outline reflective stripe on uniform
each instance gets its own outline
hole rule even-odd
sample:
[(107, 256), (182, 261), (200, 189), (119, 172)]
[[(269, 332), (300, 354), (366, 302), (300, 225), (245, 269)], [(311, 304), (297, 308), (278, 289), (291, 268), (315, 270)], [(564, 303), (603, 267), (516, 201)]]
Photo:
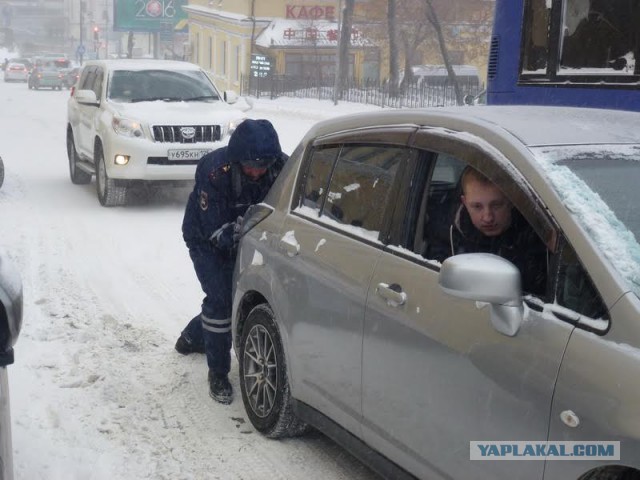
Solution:
[(201, 313), (201, 318), (203, 329), (215, 333), (227, 333), (231, 331), (231, 318), (223, 319), (213, 319), (209, 318), (202, 314)]

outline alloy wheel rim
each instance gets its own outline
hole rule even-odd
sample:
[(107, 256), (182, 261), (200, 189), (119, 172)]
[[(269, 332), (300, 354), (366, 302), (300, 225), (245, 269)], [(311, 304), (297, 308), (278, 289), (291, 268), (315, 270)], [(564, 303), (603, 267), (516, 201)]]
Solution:
[(263, 418), (270, 414), (274, 406), (278, 387), (277, 381), (278, 367), (276, 353), (273, 340), (266, 328), (261, 325), (255, 325), (248, 334), (245, 344), (243, 362), (243, 379), (246, 395), (252, 410), (258, 417)]

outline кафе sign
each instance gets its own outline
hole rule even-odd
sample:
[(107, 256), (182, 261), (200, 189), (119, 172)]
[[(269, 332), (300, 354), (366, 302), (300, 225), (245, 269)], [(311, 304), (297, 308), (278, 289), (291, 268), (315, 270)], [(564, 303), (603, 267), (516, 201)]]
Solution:
[(335, 6), (319, 5), (286, 5), (286, 19), (298, 19), (321, 20), (328, 20), (332, 21), (335, 20)]

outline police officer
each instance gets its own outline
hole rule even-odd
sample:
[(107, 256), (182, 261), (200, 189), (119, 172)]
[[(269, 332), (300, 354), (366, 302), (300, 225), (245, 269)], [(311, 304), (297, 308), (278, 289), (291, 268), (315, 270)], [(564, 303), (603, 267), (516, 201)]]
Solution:
[(205, 155), (197, 166), (194, 189), (188, 199), (182, 227), (183, 235), (198, 278), (205, 294), (200, 313), (190, 321), (176, 342), (175, 349), (184, 356), (194, 352), (205, 353), (209, 370), (208, 378), (211, 397), (223, 404), (231, 403), (233, 394), (228, 375), (230, 368), (232, 292), (232, 279), (240, 221), (249, 206), (262, 201), (288, 158), (281, 150), (277, 133), (269, 120), (248, 120), (242, 122), (233, 133), (227, 146)]

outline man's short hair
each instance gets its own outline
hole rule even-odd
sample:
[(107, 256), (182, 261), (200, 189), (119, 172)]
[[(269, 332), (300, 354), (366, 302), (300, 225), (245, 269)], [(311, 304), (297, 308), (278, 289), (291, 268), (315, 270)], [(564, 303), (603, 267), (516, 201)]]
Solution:
[(466, 186), (470, 180), (474, 180), (482, 184), (487, 185), (495, 185), (491, 180), (474, 168), (468, 165), (464, 169), (460, 177), (460, 183), (463, 196), (466, 190)]

